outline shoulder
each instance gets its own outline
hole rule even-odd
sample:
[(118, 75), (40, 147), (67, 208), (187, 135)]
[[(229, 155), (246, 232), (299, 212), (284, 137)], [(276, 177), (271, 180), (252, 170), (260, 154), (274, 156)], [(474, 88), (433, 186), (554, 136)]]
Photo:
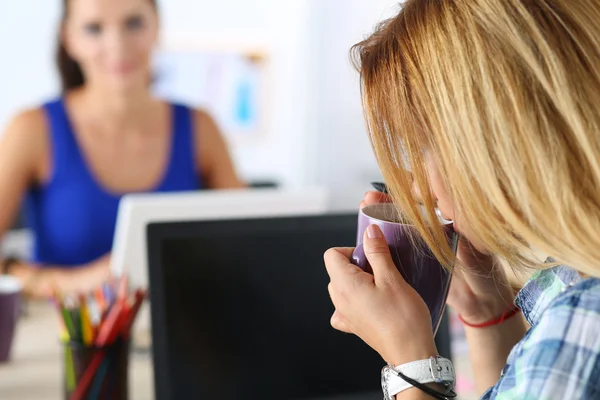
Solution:
[(0, 142), (0, 159), (2, 159), (5, 170), (17, 180), (17, 176), (25, 176), (29, 179), (39, 179), (42, 170), (47, 160), (49, 144), (47, 119), (43, 108), (35, 108), (20, 112), (12, 118), (2, 135)]
[(205, 109), (192, 106), (188, 104), (182, 102), (163, 99), (157, 99), (173, 109), (181, 115), (182, 113), (190, 117), (191, 120), (197, 127), (198, 123), (205, 124), (212, 120), (211, 114)]
[(563, 307), (568, 306), (579, 309), (597, 309), (600, 313), (600, 303), (597, 302), (600, 300), (600, 278), (589, 278), (587, 279), (583, 279), (566, 289), (553, 301), (549, 308), (552, 309), (559, 309)]
[(16, 114), (10, 121), (7, 129), (7, 133), (12, 132), (21, 132), (25, 133), (42, 131), (46, 129), (46, 118), (44, 109), (41, 107), (35, 108), (27, 109)]
[(191, 108), (190, 112), (192, 116), (193, 124), (193, 132), (197, 150), (202, 153), (206, 157), (205, 153), (214, 151), (216, 146), (221, 146), (223, 139), (220, 129), (216, 121), (213, 117), (207, 110), (199, 108)]
[(167, 101), (167, 104), (171, 106), (179, 115), (185, 114), (185, 118), (190, 118), (192, 128), (194, 135), (198, 138), (208, 136), (214, 136), (215, 132), (217, 135), (219, 132), (217, 124), (211, 114), (206, 109), (193, 107), (181, 102), (177, 102)]
[(497, 398), (502, 399), (504, 393), (508, 393), (508, 398), (514, 394), (522, 398), (600, 398), (600, 382), (597, 378), (600, 374), (600, 279), (586, 279), (567, 289), (556, 297), (542, 313), (538, 322), (515, 348), (510, 358), (506, 374), (499, 384)]
[[(600, 328), (600, 279), (594, 278), (590, 278), (581, 281), (570, 287), (568, 287), (553, 300), (542, 314), (539, 323), (547, 326), (551, 325), (556, 327), (559, 326), (567, 330), (586, 328), (581, 332), (586, 334)], [(549, 334), (555, 334), (544, 329), (540, 329), (538, 335), (542, 338)], [(576, 326), (581, 323), (586, 326)]]
[(563, 345), (593, 351), (600, 356), (600, 279), (590, 278), (581, 281), (571, 287), (567, 288), (555, 298), (543, 312), (537, 325), (531, 332), (528, 342), (534, 344), (539, 342), (560, 341)]
[(196, 130), (199, 134), (201, 132), (210, 134), (218, 133), (218, 128), (216, 123), (214, 119), (210, 113), (206, 110), (201, 108), (191, 108), (190, 111), (196, 126)]
[(46, 115), (43, 108), (33, 108), (21, 112), (15, 115), (10, 121), (2, 137), (2, 142), (4, 147), (9, 147), (13, 150), (18, 148), (23, 150), (27, 149), (30, 150), (41, 149), (47, 140), (47, 132), (48, 128)]

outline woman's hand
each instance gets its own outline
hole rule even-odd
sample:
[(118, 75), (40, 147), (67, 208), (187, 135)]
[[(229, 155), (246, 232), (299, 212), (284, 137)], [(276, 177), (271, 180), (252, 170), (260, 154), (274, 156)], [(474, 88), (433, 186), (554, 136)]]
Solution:
[[(455, 269), (447, 302), (457, 312), (469, 323), (477, 324), (492, 320), (500, 316), (514, 300), (514, 293), (509, 284), (504, 270), (495, 257), (481, 248), (477, 248), (461, 235), (457, 250), (457, 258), (462, 267)], [(510, 351), (517, 342), (521, 340), (527, 330), (527, 326), (523, 317), (519, 315), (506, 321), (502, 324), (480, 329), (466, 327), (466, 334), (469, 347), (469, 355), (477, 389), (481, 393), (496, 383)], [(375, 192), (368, 192), (361, 206), (391, 201), (389, 197), (381, 193)]]
[(373, 275), (366, 273), (350, 262), (353, 249), (345, 248), (330, 249), (325, 255), (325, 262), (330, 279), (329, 292), (336, 310), (331, 319), (332, 326), (338, 330), (357, 335), (380, 354), (385, 361), (392, 365), (398, 365), (417, 360), (426, 359), (437, 354), (431, 327), (431, 319), (427, 306), (418, 294), (403, 278), (393, 263), (388, 246), (379, 227), (371, 225), (365, 234), (364, 245), (365, 254), (373, 270)]
[[(514, 297), (513, 291), (509, 284), (505, 271), (499, 264), (494, 256), (488, 253), (483, 249), (477, 249), (465, 238), (461, 236), (457, 249), (457, 258), (463, 268), (455, 270), (450, 289), (447, 303), (467, 321), (474, 324), (481, 323), (498, 317), (513, 303)], [(361, 204), (361, 208), (368, 205), (391, 201), (390, 197), (380, 192), (367, 192)]]
[(488, 253), (482, 252), (477, 249), (463, 237), (460, 237), (457, 251), (457, 258), (463, 267), (455, 270), (450, 289), (447, 302), (466, 321), (472, 324), (479, 324), (497, 318), (514, 303), (515, 294), (509, 283), (505, 270), (500, 264), (496, 257)]
[(23, 284), (23, 290), (26, 296), (34, 298), (48, 298), (52, 296), (55, 290), (59, 290), (62, 294), (77, 294), (90, 292), (109, 280), (110, 276), (110, 253), (92, 262), (75, 268), (56, 267), (38, 267), (24, 264), (16, 265), (11, 268), (11, 274), (17, 277)]

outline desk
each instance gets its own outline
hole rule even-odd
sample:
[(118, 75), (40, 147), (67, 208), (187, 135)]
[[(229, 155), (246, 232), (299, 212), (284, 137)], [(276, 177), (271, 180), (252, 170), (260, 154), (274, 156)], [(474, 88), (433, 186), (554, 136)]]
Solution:
[[(55, 309), (47, 303), (30, 303), (27, 308), (27, 315), (21, 318), (17, 329), (11, 362), (7, 364), (0, 364), (0, 400), (62, 400), (62, 367), (61, 347), (57, 337), (58, 327), (58, 319)], [(131, 400), (153, 400), (154, 396), (152, 363), (149, 352), (140, 352), (133, 350), (130, 357), (129, 390)], [(455, 366), (459, 372), (459, 382), (464, 380), (460, 375), (471, 375), (466, 350), (455, 345), (454, 350)], [(459, 383), (462, 400), (478, 398), (472, 393), (472, 388), (466, 387), (464, 383)], [(148, 342), (149, 338), (144, 338), (139, 333), (135, 335), (139, 342)], [(141, 324), (148, 326), (148, 322)], [(454, 331), (455, 336), (459, 335)]]
[[(11, 363), (5, 364), (0, 364), (0, 399), (5, 400), (62, 400), (62, 350), (57, 336), (58, 332), (58, 318), (55, 309), (48, 303), (29, 303), (27, 309), (27, 315), (23, 316), (19, 322), (13, 347)], [(146, 351), (142, 352), (133, 350), (130, 357), (129, 384), (130, 400), (150, 400), (154, 399), (153, 375), (152, 364), (150, 354)]]

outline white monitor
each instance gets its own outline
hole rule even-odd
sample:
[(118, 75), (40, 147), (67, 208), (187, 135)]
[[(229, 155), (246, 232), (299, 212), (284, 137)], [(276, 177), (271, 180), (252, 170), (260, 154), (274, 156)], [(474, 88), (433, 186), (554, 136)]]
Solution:
[(124, 196), (120, 202), (111, 257), (111, 271), (116, 277), (126, 272), (132, 285), (136, 287), (148, 287), (148, 268), (146, 238), (147, 225), (154, 222), (173, 222), (241, 218), (254, 218), (293, 215), (306, 215), (324, 213), (328, 208), (328, 196), (324, 189), (314, 188), (297, 190), (263, 189), (249, 189), (159, 194), (133, 194)]

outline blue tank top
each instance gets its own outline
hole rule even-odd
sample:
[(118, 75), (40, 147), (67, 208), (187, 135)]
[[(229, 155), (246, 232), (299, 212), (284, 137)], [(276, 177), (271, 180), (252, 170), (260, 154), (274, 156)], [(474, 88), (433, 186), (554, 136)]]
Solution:
[[(25, 206), (26, 218), (34, 236), (34, 248), (33, 261), (45, 265), (58, 265), (70, 267), (90, 262), (110, 252), (112, 245), (119, 202), (123, 194), (115, 194), (102, 187), (89, 169), (77, 143), (63, 100), (63, 98), (43, 105), (49, 125), (53, 172), (50, 181), (41, 187), (33, 188), (28, 193)], [(201, 187), (194, 154), (194, 130), (192, 112), (188, 107), (171, 104), (173, 126), (170, 158), (162, 179), (150, 192), (167, 192), (197, 190)]]

